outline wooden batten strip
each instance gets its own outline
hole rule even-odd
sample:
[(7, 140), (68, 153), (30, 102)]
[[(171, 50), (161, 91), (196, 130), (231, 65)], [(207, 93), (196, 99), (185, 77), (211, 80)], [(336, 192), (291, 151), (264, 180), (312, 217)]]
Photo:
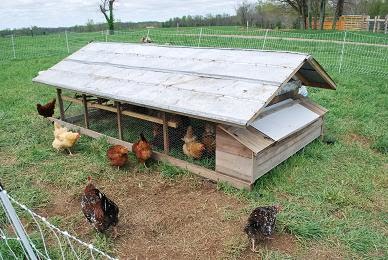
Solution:
[[(250, 190), (252, 189), (252, 183), (248, 181), (241, 180), (237, 178), (215, 171), (196, 165), (190, 163), (170, 156), (159, 152), (153, 151), (152, 158), (159, 161), (167, 161), (173, 165), (187, 170), (202, 177), (216, 181), (224, 181), (229, 183), (233, 185), (234, 187), (242, 189), (242, 188)], [(97, 132), (86, 128), (77, 126), (55, 118), (49, 117), (47, 119), (52, 122), (56, 122), (64, 126), (73, 131), (77, 131), (81, 134), (95, 138), (100, 138), (104, 137), (111, 144), (118, 145), (122, 145), (126, 147), (130, 150), (132, 150), (132, 143), (117, 139)]]
[[(122, 115), (128, 116), (155, 123), (163, 125), (163, 119), (152, 116), (147, 115), (130, 111), (122, 110)], [(87, 102), (87, 106), (91, 108), (95, 108), (103, 110), (112, 112), (117, 113), (117, 108), (110, 106), (92, 103), (91, 102)], [(62, 96), (63, 100), (64, 100), (78, 104), (82, 104), (82, 101), (78, 99), (65, 96)], [(177, 128), (178, 127), (178, 123), (176, 122), (168, 121), (168, 126), (173, 128)]]
[(166, 112), (164, 112), (162, 113), (163, 121), (163, 134), (164, 152), (165, 154), (169, 154), (169, 141), (168, 124)]
[(89, 121), (88, 110), (88, 106), (86, 96), (84, 93), (82, 96), (82, 102), (84, 110), (84, 122), (85, 128), (89, 129)]
[(121, 104), (120, 102), (116, 102), (117, 112), (117, 119), (118, 135), (119, 139), (121, 140), (123, 139), (122, 126), (122, 109)]

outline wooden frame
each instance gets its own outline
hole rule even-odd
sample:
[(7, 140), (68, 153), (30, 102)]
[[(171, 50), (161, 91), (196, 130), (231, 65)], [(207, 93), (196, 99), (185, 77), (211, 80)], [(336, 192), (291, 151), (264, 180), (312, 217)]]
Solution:
[(163, 134), (164, 152), (165, 154), (169, 154), (169, 141), (168, 124), (166, 112), (163, 112), (162, 116), (163, 120)]
[[(224, 181), (230, 183), (237, 188), (244, 188), (250, 190), (252, 189), (252, 182), (246, 181), (215, 171), (181, 160), (159, 152), (153, 151), (152, 158), (159, 161), (166, 161), (173, 165), (187, 170), (191, 172), (199, 175), (205, 178), (215, 181)], [(86, 128), (77, 126), (55, 118), (49, 117), (47, 119), (52, 122), (56, 122), (66, 127), (70, 130), (76, 131), (83, 135), (85, 135), (94, 138), (100, 138), (104, 137), (110, 144), (117, 145), (117, 144), (122, 145), (126, 147), (130, 150), (132, 150), (132, 143), (108, 136)]]
[[(268, 140), (263, 136), (247, 129), (241, 128), (236, 132), (226, 129), (221, 125), (216, 126), (216, 167), (214, 171), (173, 157), (169, 155), (169, 132), (170, 123), (177, 126), (177, 122), (169, 122), (167, 119), (167, 113), (162, 111), (162, 118), (154, 117), (129, 111), (123, 111), (120, 102), (115, 101), (114, 106), (103, 105), (94, 103), (87, 100), (86, 95), (82, 94), (82, 100), (68, 97), (62, 97), (60, 88), (57, 92), (61, 114), (61, 120), (50, 117), (48, 119), (53, 122), (57, 122), (65, 126), (69, 129), (77, 131), (84, 135), (96, 138), (105, 137), (109, 143), (122, 145), (132, 149), (132, 143), (123, 140), (122, 127), (122, 114), (163, 125), (164, 152), (153, 152), (152, 158), (161, 161), (166, 161), (174, 165), (209, 179), (216, 181), (225, 181), (237, 188), (244, 188), (250, 190), (257, 179), (269, 171), (317, 138), (323, 134), (323, 116), (328, 111), (324, 108), (298, 95), (292, 94), (296, 101), (319, 115), (318, 119), (309, 125), (291, 134), (286, 138), (276, 142), (272, 140)], [(94, 108), (117, 113), (118, 139), (89, 129), (89, 113), (88, 108)], [(62, 100), (83, 104), (85, 127), (81, 127), (65, 121), (65, 117)], [(271, 109), (277, 109), (288, 105), (287, 102)], [(266, 115), (268, 108), (264, 108), (260, 116)], [(98, 111), (91, 111), (90, 116), (97, 116)], [(78, 116), (82, 120), (82, 114)], [(260, 149), (257, 147), (260, 142)]]
[(82, 100), (84, 111), (84, 122), (85, 128), (89, 129), (89, 125), (88, 108), (86, 96), (84, 93), (82, 96)]
[[(156, 117), (143, 114), (130, 111), (122, 110), (120, 115), (124, 115), (143, 120), (163, 125), (163, 119)], [(98, 104), (90, 102), (87, 102), (87, 106), (90, 108), (95, 108), (103, 110), (112, 112), (117, 113), (117, 108), (111, 106)], [(62, 96), (62, 100), (64, 100), (78, 104), (82, 104), (84, 103), (80, 100), (75, 98), (73, 98), (66, 96)], [(169, 127), (176, 128), (178, 127), (178, 122), (168, 121), (167, 123)]]
[(122, 110), (121, 103), (119, 102), (114, 102), (116, 103), (117, 111), (117, 118), (118, 134), (118, 138), (122, 140), (123, 139), (122, 128)]

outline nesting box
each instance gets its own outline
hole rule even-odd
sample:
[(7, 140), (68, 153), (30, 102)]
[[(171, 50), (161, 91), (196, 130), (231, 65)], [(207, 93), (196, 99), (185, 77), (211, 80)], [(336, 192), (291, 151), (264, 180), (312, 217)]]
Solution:
[[(125, 137), (125, 131), (133, 130), (149, 132), (150, 138), (160, 125), (162, 141), (158, 149), (155, 145), (154, 159), (165, 160), (210, 179), (226, 181), (237, 187), (250, 187), (261, 176), (295, 153), (322, 134), (323, 119), (327, 110), (300, 94), (302, 85), (335, 90), (335, 83), (311, 55), (298, 53), (233, 49), (196, 48), (142, 44), (114, 43), (91, 43), (42, 73), (32, 80), (57, 88), (59, 106), (61, 119), (49, 118), (60, 122), (68, 127), (79, 129), (82, 133), (95, 137), (106, 136), (111, 143), (119, 143), (130, 147), (134, 140)], [(209, 167), (180, 155), (182, 144), (171, 139), (180, 141), (189, 125), (198, 125), (197, 135), (199, 143), (204, 124), (211, 124), (213, 129), (215, 152), (207, 160), (211, 162)], [(99, 110), (113, 114), (116, 118), (108, 124), (108, 128), (117, 130), (117, 135), (113, 136), (91, 128), (91, 121), (105, 116)], [(81, 109), (78, 116), (66, 117), (64, 103), (66, 101), (80, 105)], [(129, 121), (127, 127), (123, 126), (124, 118), (131, 118), (139, 121)], [(77, 118), (83, 121), (83, 126), (74, 124)], [(66, 96), (62, 93), (73, 91), (74, 96)]]

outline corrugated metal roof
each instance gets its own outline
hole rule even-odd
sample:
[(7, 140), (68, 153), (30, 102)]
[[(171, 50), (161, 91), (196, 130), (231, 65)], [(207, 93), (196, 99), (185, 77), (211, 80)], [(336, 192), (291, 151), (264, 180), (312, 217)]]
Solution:
[[(193, 48), (121, 43), (91, 43), (80, 50), (71, 55), (48, 70), (40, 73), (33, 81), (42, 83), (61, 88), (95, 95), (125, 102), (205, 119), (232, 125), (245, 126), (256, 117), (258, 113), (271, 99), (276, 93), (281, 85), (285, 83), (311, 58), (307, 54), (234, 49)], [(317, 81), (320, 85), (324, 85), (326, 81), (322, 76)], [(314, 80), (309, 66), (309, 80)]]

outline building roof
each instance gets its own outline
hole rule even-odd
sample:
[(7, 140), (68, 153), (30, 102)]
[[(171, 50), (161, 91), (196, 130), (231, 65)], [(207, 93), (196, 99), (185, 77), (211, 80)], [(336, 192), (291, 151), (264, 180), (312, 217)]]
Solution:
[(64, 89), (86, 94), (90, 94), (115, 100), (165, 111), (237, 126), (246, 126), (253, 121), (277, 93), (283, 85), (289, 81), (295, 74), (306, 85), (335, 89), (335, 84), (314, 59), (307, 54), (237, 49), (196, 48), (142, 44), (116, 43), (96, 43), (89, 44), (60, 62), (49, 69), (40, 73), (33, 81)]

